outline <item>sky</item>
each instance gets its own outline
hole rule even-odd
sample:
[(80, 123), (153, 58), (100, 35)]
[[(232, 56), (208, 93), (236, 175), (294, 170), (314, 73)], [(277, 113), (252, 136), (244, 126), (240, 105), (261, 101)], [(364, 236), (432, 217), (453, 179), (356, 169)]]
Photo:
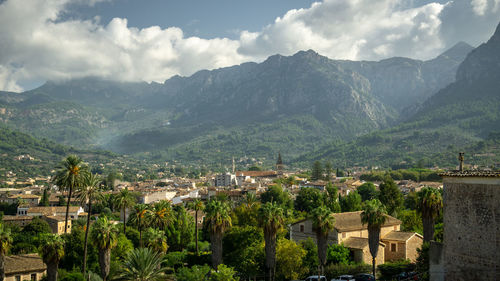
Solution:
[(201, 69), (213, 69), (240, 64), (249, 61), (260, 62), (273, 54), (291, 55), (301, 50), (311, 49), (332, 59), (377, 60), (395, 56), (401, 56), (424, 60), (433, 58), (460, 41), (476, 46), (488, 40), (500, 20), (500, 0), (325, 0), (319, 1), (301, 0), (92, 0), (0, 0), (0, 90), (19, 92), (37, 87), (48, 80), (57, 81), (91, 76), (120, 81), (162, 82), (174, 75), (189, 76)]

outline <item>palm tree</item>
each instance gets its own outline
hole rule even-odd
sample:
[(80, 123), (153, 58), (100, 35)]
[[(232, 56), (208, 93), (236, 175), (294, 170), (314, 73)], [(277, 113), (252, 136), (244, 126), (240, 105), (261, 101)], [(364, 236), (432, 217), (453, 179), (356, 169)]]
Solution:
[(210, 235), (212, 255), (212, 266), (217, 270), (218, 265), (222, 263), (222, 240), (224, 233), (227, 229), (231, 227), (230, 207), (227, 202), (215, 199), (211, 199), (208, 203), (205, 208), (205, 216), (206, 224), (208, 228)]
[(59, 262), (64, 255), (64, 243), (61, 237), (57, 235), (50, 234), (46, 234), (43, 239), (43, 242), (39, 250), (39, 253), (42, 258), (43, 262), (47, 265), (47, 281), (57, 281), (58, 267)]
[(149, 216), (148, 220), (151, 226), (155, 227), (164, 231), (166, 227), (172, 223), (173, 216), (172, 213), (172, 208), (170, 202), (165, 200), (164, 200), (157, 202), (153, 207), (148, 214)]
[(78, 191), (78, 198), (82, 205), (87, 204), (88, 206), (88, 212), (86, 225), (85, 230), (84, 250), (83, 271), (84, 277), (86, 273), (87, 258), (88, 236), (90, 225), (90, 221), (92, 209), (92, 201), (100, 196), (100, 186), (101, 180), (99, 176), (95, 174), (90, 173), (86, 173), (83, 177), (83, 181), (82, 185)]
[(3, 281), (5, 277), (5, 257), (12, 243), (12, 238), (11, 234), (10, 229), (0, 224), (0, 281)]
[(148, 228), (145, 233), (145, 237), (146, 245), (147, 247), (152, 249), (157, 252), (164, 253), (167, 251), (168, 247), (166, 238), (165, 233), (164, 231), (153, 228)]
[(310, 217), (312, 221), (312, 226), (316, 233), (317, 242), (318, 250), (318, 258), (319, 262), (318, 273), (319, 276), (323, 275), (324, 270), (324, 266), (326, 263), (326, 256), (329, 232), (333, 230), (335, 223), (335, 219), (332, 211), (328, 208), (324, 206), (320, 206), (312, 210)]
[(66, 204), (66, 208), (65, 223), (64, 233), (67, 233), (67, 226), (68, 222), (69, 210), (72, 193), (75, 188), (80, 186), (83, 180), (83, 175), (88, 172), (86, 167), (83, 162), (82, 159), (75, 155), (70, 155), (61, 163), (62, 167), (56, 174), (54, 179), (55, 183), (59, 188), (68, 190), (68, 199)]
[(283, 227), (284, 223), (284, 214), (283, 210), (279, 205), (274, 202), (268, 202), (260, 207), (259, 213), (260, 223), (263, 228), (264, 232), (265, 243), (266, 263), (267, 269), (268, 267), (269, 279), (271, 281), (275, 279), (276, 251), (276, 236), (278, 231)]
[(136, 200), (135, 196), (127, 189), (123, 189), (115, 196), (114, 201), (114, 205), (119, 208), (120, 208), (123, 213), (123, 231), (125, 235), (126, 233), (126, 210), (134, 205)]
[(441, 212), (443, 207), (443, 200), (441, 194), (437, 189), (429, 187), (424, 187), (418, 194), (418, 204), (417, 208), (418, 212), (422, 215), (422, 219), (424, 234), (424, 242), (428, 242), (432, 240), (434, 236), (434, 228), (435, 220)]
[(149, 210), (149, 206), (145, 204), (138, 204), (134, 206), (135, 212), (131, 215), (130, 220), (130, 221), (136, 225), (139, 231), (139, 241), (140, 247), (143, 247), (142, 234), (143, 227), (147, 222), (147, 220), (151, 211)]
[(101, 216), (94, 224), (91, 233), (92, 240), (94, 244), (98, 249), (99, 253), (99, 261), (101, 273), (101, 277), (106, 281), (107, 276), (109, 275), (110, 267), (110, 261), (111, 249), (116, 246), (117, 242), (117, 235), (118, 231), (114, 225), (104, 216)]
[(191, 204), (190, 208), (195, 211), (195, 239), (196, 249), (196, 253), (197, 257), (199, 255), (198, 238), (198, 211), (203, 210), (205, 206), (204, 205), (202, 201), (198, 199), (195, 199), (193, 203)]
[(151, 281), (164, 280), (165, 278), (164, 273), (165, 269), (162, 265), (163, 259), (163, 254), (152, 250), (147, 248), (137, 248), (132, 251), (128, 254), (127, 258), (122, 267), (118, 280), (131, 281)]
[(379, 246), (380, 240), (380, 231), (382, 226), (385, 222), (387, 218), (385, 206), (377, 199), (373, 199), (368, 201), (365, 201), (361, 215), (361, 220), (363, 225), (366, 224), (368, 225), (368, 232), (369, 246), (370, 252), (372, 256), (372, 266), (373, 274), (375, 277), (375, 267), (376, 257), (378, 253)]

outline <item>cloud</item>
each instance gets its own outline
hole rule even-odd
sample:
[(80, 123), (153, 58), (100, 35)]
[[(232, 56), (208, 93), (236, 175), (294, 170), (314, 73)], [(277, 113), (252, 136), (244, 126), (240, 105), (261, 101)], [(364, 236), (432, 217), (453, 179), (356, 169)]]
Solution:
[(430, 1), (392, 0), (327, 0), (315, 3), (309, 8), (291, 10), (257, 32), (239, 31), (239, 39), (186, 37), (181, 29), (176, 27), (162, 28), (155, 26), (140, 29), (128, 26), (127, 19), (115, 18), (108, 23), (101, 23), (98, 16), (91, 20), (64, 19), (68, 4), (93, 5), (104, 0), (7, 0), (0, 3), (0, 90), (21, 91), (21, 81), (36, 80), (57, 80), (93, 76), (122, 81), (162, 81), (176, 74), (189, 75), (198, 70), (219, 68), (249, 61), (260, 61), (273, 54), (289, 55), (301, 50), (312, 49), (331, 58), (361, 60), (376, 60), (394, 56), (403, 56), (426, 59), (431, 58), (458, 41), (463, 40), (473, 44), (482, 42), (492, 34), (500, 15), (500, 0), (459, 0), (447, 2), (443, 0)]

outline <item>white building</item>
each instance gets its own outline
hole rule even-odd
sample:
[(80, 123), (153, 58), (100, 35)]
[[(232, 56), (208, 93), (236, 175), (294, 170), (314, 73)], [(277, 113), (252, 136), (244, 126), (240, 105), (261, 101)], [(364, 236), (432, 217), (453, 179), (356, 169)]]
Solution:
[(220, 174), (215, 176), (215, 178), (214, 185), (218, 187), (221, 186), (228, 186), (235, 185), (236, 183), (236, 176), (232, 174), (228, 173), (224, 173), (226, 174)]

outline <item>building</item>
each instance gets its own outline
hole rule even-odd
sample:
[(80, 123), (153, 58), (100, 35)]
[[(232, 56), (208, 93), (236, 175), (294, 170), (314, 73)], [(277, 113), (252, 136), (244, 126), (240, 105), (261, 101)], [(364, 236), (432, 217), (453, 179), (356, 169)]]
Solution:
[(139, 203), (144, 204), (150, 204), (164, 200), (171, 200), (176, 196), (177, 192), (173, 191), (161, 190), (157, 191), (153, 191), (145, 193), (142, 193), (139, 198)]
[(7, 224), (16, 225), (23, 227), (32, 222), (33, 217), (27, 216), (16, 216), (4, 215), (2, 219), (2, 222)]
[[(17, 216), (30, 216), (34, 217), (53, 216), (66, 216), (66, 206), (39, 207), (32, 207), (24, 205), (20, 205), (17, 209)], [(69, 219), (78, 219), (79, 215), (85, 212), (82, 207), (78, 206), (69, 206)]]
[[(65, 216), (46, 216), (42, 218), (49, 224), (53, 234), (55, 234), (59, 235), (64, 234), (65, 218)], [(68, 227), (67, 233), (71, 233), (72, 224), (72, 220), (68, 220), (68, 222), (67, 229)]]
[[(356, 212), (334, 213), (335, 225), (334, 230), (329, 233), (329, 243), (342, 244), (350, 249), (356, 262), (364, 262), (370, 264), (372, 259), (369, 249), (367, 225), (363, 225), (361, 221), (361, 210)], [(415, 261), (417, 256), (415, 251), (423, 244), (423, 237), (417, 233), (400, 232), (401, 221), (391, 216), (387, 215), (387, 220), (381, 228), (380, 236), (381, 240), (377, 259), (377, 263), (382, 263), (403, 258)], [(290, 226), (290, 236), (296, 243), (309, 238), (316, 239), (316, 235), (312, 225), (312, 221), (306, 219), (295, 223)]]
[(11, 195), (7, 195), (0, 200), (4, 203), (11, 204), (15, 204), (19, 202), (20, 201), (24, 203), (22, 204), (27, 204), (31, 206), (38, 206), (41, 197), (33, 194), (13, 194)]
[(5, 281), (20, 281), (27, 280), (36, 281), (41, 280), (42, 276), (46, 273), (47, 268), (38, 254), (28, 254), (24, 255), (5, 256)]
[[(443, 218), (444, 222), (444, 234), (442, 251), (444, 280), (498, 280), (500, 275), (500, 172), (466, 171), (460, 170), (441, 174), (443, 180), (444, 196), (443, 200), (444, 206)], [(431, 280), (439, 280), (434, 278), (431, 273)]]
[(236, 183), (236, 176), (232, 174), (228, 173), (224, 173), (226, 174), (220, 174), (215, 176), (214, 184), (216, 187), (223, 186), (228, 186), (235, 185)]

